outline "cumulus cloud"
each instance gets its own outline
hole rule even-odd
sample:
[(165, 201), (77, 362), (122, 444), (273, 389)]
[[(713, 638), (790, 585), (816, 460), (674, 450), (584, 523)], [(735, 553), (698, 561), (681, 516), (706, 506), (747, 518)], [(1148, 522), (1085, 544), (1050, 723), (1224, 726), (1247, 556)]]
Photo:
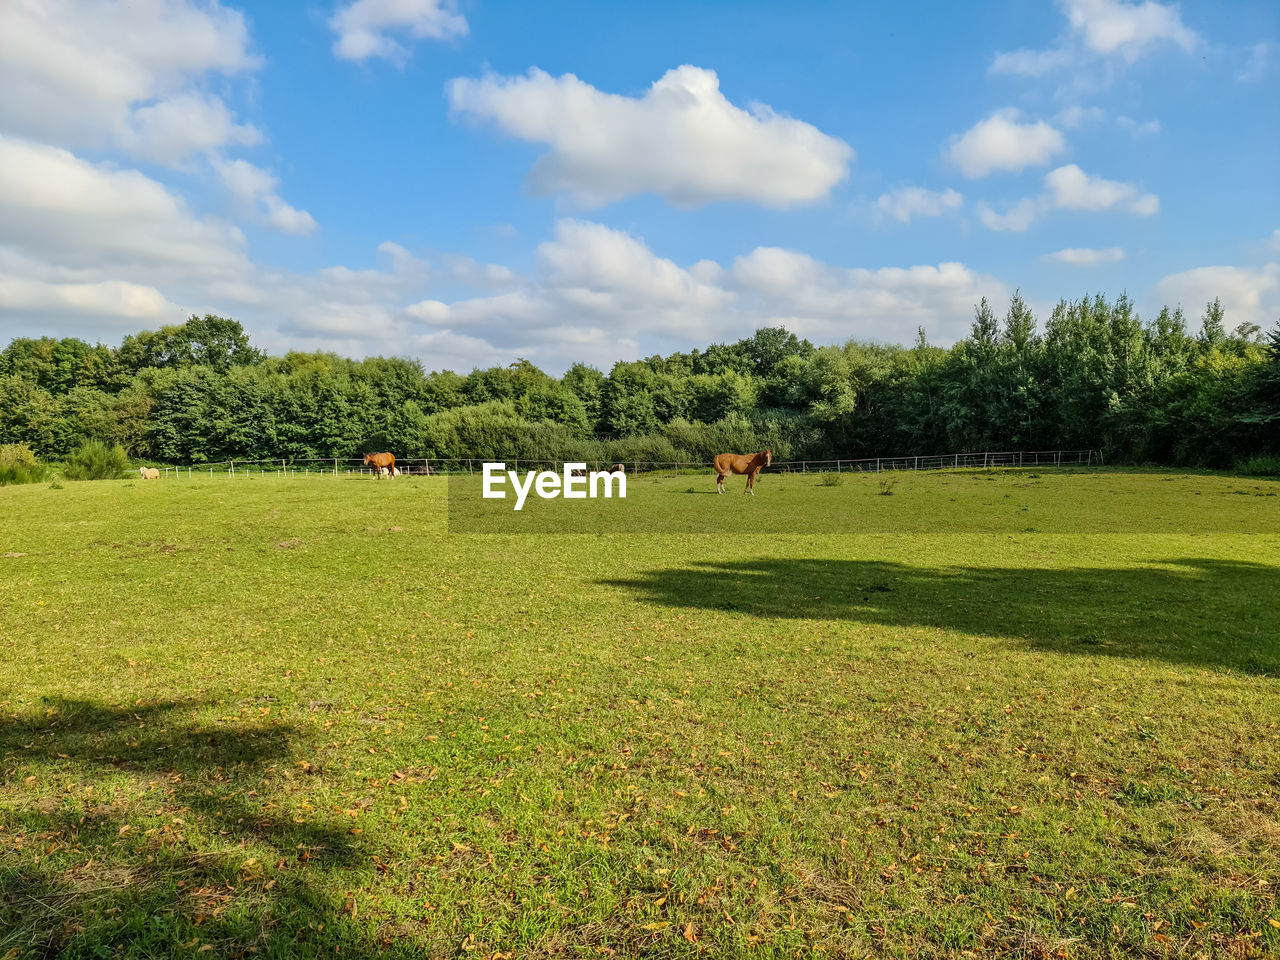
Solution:
[(1065, 141), (1058, 130), (1043, 121), (1023, 122), (1019, 111), (1011, 107), (995, 112), (962, 134), (953, 136), (944, 150), (944, 156), (967, 178), (980, 178), (997, 171), (1017, 172), (1027, 167), (1047, 164), (1053, 156), (1065, 150)]
[[(939, 342), (963, 334), (975, 301), (1007, 293), (1001, 283), (956, 263), (872, 269), (829, 265), (798, 251), (762, 246), (726, 264), (704, 259), (685, 266), (654, 252), (640, 237), (590, 221), (559, 220), (552, 237), (539, 246), (529, 274), (460, 256), (422, 256), (390, 240), (379, 246), (375, 264), (304, 271), (265, 268), (250, 261), (241, 230), (219, 218), (200, 216), (166, 186), (140, 172), (87, 161), (61, 148), (0, 136), (0, 332), (16, 334), (53, 321), (111, 340), (146, 323), (178, 322), (189, 312), (221, 312), (241, 319), (259, 342), (271, 349), (330, 349), (357, 356), (370, 353), (413, 354), (433, 368), (505, 362), (520, 354), (556, 372), (579, 358), (605, 365), (658, 350), (684, 349), (716, 339), (737, 338), (762, 325), (780, 323), (801, 334), (829, 341), (855, 336), (907, 341), (919, 323)], [(227, 164), (228, 176), (245, 196), (260, 199), (274, 179), (256, 167)]]
[(445, 40), (466, 36), (469, 29), (467, 21), (451, 0), (357, 0), (338, 9), (329, 21), (331, 29), (338, 36), (333, 45), (334, 54), (343, 59), (361, 61), (374, 56), (402, 62), (408, 55), (410, 50), (393, 35), (401, 32), (415, 39)]
[(1078, 165), (1069, 164), (1049, 172), (1044, 179), (1051, 205), (1056, 208), (1095, 211), (1119, 208), (1139, 216), (1151, 216), (1159, 211), (1159, 200), (1155, 194), (1141, 194), (1133, 184), (1110, 180), (1085, 173)]
[(298, 235), (304, 235), (315, 231), (319, 225), (308, 212), (294, 208), (280, 198), (277, 191), (278, 179), (270, 173), (242, 159), (229, 160), (214, 158), (212, 162), (221, 180), (232, 195), (247, 209), (255, 212), (268, 225), (282, 232)]
[(1063, 249), (1047, 255), (1047, 259), (1065, 264), (1081, 266), (1096, 266), (1101, 264), (1118, 262), (1125, 259), (1125, 251), (1119, 247), (1111, 247), (1103, 249), (1079, 248), (1071, 248)]
[(1201, 38), (1182, 22), (1178, 6), (1146, 0), (1139, 4), (1128, 0), (1059, 0), (1058, 5), (1067, 19), (1068, 32), (1055, 46), (1041, 50), (1023, 50), (997, 53), (991, 65), (991, 72), (1034, 77), (1085, 65), (1089, 60), (1131, 64), (1155, 49), (1172, 46), (1188, 52), (1196, 48)]
[[(215, 4), (199, 5), (181, 0), (147, 0), (131, 3), (89, 2), (85, 0), (11, 0), (5, 4), (0, 42), (0, 125), (10, 131), (69, 146), (136, 146), (171, 163), (184, 142), (192, 141), (195, 150), (219, 133), (225, 142), (242, 142), (253, 134), (231, 121), (223, 103), (214, 96), (192, 92), (192, 83), (208, 74), (233, 76), (255, 68), (259, 60), (250, 53), (247, 28), (241, 13)], [(203, 122), (211, 122), (211, 129), (199, 130)]]
[(247, 267), (241, 231), (223, 222), (195, 216), (182, 200), (159, 183), (137, 171), (90, 163), (63, 149), (0, 135), (0, 243), (31, 257), (77, 269), (107, 269), (144, 263), (153, 274), (170, 267), (205, 275)]
[[(299, 348), (330, 349), (354, 354), (410, 352), (437, 366), (467, 367), (507, 356), (504, 350), (469, 337), (421, 329), (402, 309), (450, 271), (436, 268), (394, 242), (380, 245), (378, 265), (356, 269), (340, 266), (305, 272), (266, 269), (249, 260), (243, 232), (221, 219), (199, 216), (171, 189), (139, 172), (90, 162), (60, 148), (0, 135), (0, 340), (56, 325), (90, 338), (115, 339), (143, 324), (179, 322), (192, 312), (226, 313), (243, 320), (259, 342), (276, 350)], [(255, 168), (235, 168), (252, 195), (273, 181)], [(500, 277), (504, 269), (470, 262), (471, 272)]]
[[(240, 122), (222, 98), (204, 89), (213, 78), (224, 82), (256, 69), (261, 62), (250, 50), (248, 30), (240, 12), (197, 0), (116, 0), (12, 0), (4, 5), (0, 28), (0, 131), (58, 146), (112, 150), (149, 163), (207, 173), (208, 167), (190, 162), (203, 156), (218, 166), (227, 149), (259, 145), (266, 138), (254, 125)], [(316, 227), (310, 216), (282, 201), (274, 183), (253, 205), (263, 207), (261, 222), (287, 232), (304, 233)]]
[(1264, 329), (1269, 329), (1280, 315), (1280, 263), (1273, 262), (1257, 267), (1221, 266), (1206, 266), (1166, 276), (1156, 284), (1155, 291), (1165, 302), (1181, 304), (1191, 316), (1198, 316), (1204, 305), (1216, 297), (1220, 298), (1226, 312), (1226, 327), (1231, 330), (1240, 323), (1253, 323)]
[(193, 154), (208, 153), (228, 144), (252, 146), (263, 142), (262, 134), (253, 125), (236, 123), (234, 116), (220, 98), (198, 93), (185, 93), (134, 110), (116, 136), (116, 145), (134, 156), (166, 166), (176, 167)]
[(10, 274), (0, 269), (0, 310), (29, 315), (42, 314), (77, 315), (87, 320), (99, 319), (104, 316), (135, 322), (167, 322), (181, 315), (181, 308), (169, 301), (154, 287), (121, 281), (67, 282), (35, 280)]
[(1072, 29), (1089, 49), (1104, 55), (1117, 55), (1131, 63), (1154, 47), (1169, 42), (1187, 52), (1195, 48), (1198, 36), (1183, 23), (1177, 5), (1159, 3), (1149, 0), (1139, 4), (1117, 0), (1065, 0), (1061, 4)]
[(979, 218), (984, 225), (995, 231), (1023, 232), (1042, 215), (1055, 209), (1098, 212), (1108, 210), (1116, 210), (1138, 216), (1150, 216), (1159, 212), (1159, 199), (1155, 194), (1141, 193), (1135, 185), (1090, 175), (1073, 163), (1051, 170), (1044, 178), (1045, 191), (1037, 197), (1021, 199), (1001, 215), (984, 203), (978, 206)]
[(550, 147), (529, 172), (528, 185), (537, 194), (564, 193), (582, 207), (600, 206), (636, 193), (653, 193), (681, 208), (717, 201), (747, 201), (780, 208), (822, 200), (845, 177), (856, 154), (849, 145), (807, 123), (777, 113), (764, 104), (737, 107), (721, 93), (716, 72), (687, 65), (669, 71), (638, 98), (603, 92), (569, 73), (558, 78), (536, 69), (517, 77), (456, 78), (446, 86), (450, 106), (458, 114), (489, 122), (510, 136)]
[[(763, 324), (782, 324), (798, 334), (824, 340), (841, 340), (854, 336), (892, 341), (909, 340), (917, 325), (925, 325), (938, 340), (952, 339), (964, 333), (975, 303), (983, 296), (999, 298), (1007, 293), (1005, 286), (958, 263), (877, 269), (834, 267), (797, 251), (761, 246), (725, 266), (705, 259), (686, 268), (655, 254), (640, 238), (599, 224), (568, 219), (558, 222), (554, 238), (539, 246), (536, 269), (519, 289), (492, 296), (446, 302), (436, 298), (412, 304), (407, 312), (428, 327), (473, 335), (492, 343), (520, 343), (523, 355), (560, 367), (583, 352), (598, 362), (612, 362), (630, 351), (685, 348), (710, 339), (741, 337)], [(578, 333), (569, 344), (559, 342), (568, 329)]]
[(888, 217), (903, 223), (909, 223), (912, 217), (938, 217), (949, 211), (959, 209), (963, 204), (963, 195), (951, 188), (938, 192), (915, 186), (909, 186), (896, 189), (880, 196), (876, 201), (875, 208), (880, 217)]

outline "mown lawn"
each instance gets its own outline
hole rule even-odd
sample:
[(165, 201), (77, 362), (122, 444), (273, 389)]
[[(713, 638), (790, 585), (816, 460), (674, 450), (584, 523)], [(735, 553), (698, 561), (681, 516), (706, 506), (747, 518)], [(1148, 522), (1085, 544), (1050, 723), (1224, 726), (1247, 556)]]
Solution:
[[(1280, 483), (1203, 475), (1043, 470), (906, 477), (889, 498), (867, 477), (827, 489), (815, 477), (763, 475), (757, 498), (690, 496), (715, 484), (709, 477), (637, 482), (633, 510), (651, 513), (651, 531), (693, 511), (758, 511), (759, 521), (729, 534), (491, 535), (449, 533), (445, 480), (343, 478), (129, 481), (0, 488), (0, 957), (471, 956), (1265, 956), (1280, 953), (1280, 496)], [(803, 518), (864, 519), (880, 508), (915, 518), (908, 533), (830, 534)], [(1087, 504), (1089, 518), (1042, 532), (1056, 505)], [(962, 521), (995, 502), (1003, 520)], [(1153, 510), (1142, 525), (1124, 521), (1137, 503)]]

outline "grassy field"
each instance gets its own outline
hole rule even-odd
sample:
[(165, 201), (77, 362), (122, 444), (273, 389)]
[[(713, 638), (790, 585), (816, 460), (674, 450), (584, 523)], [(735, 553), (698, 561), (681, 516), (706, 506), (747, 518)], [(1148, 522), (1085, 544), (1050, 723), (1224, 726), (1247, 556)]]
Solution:
[[(1266, 956), (1280, 953), (1280, 496), (1280, 483), (1204, 475), (1042, 471), (908, 476), (885, 498), (872, 477), (824, 488), (815, 477), (764, 475), (756, 498), (691, 496), (713, 479), (638, 481), (628, 505), (655, 532), (713, 509), (726, 525), (748, 510), (758, 519), (727, 536), (665, 533), (561, 536), (450, 534), (444, 479), (297, 479), (134, 481), (0, 487), (0, 957), (471, 956)], [(850, 517), (907, 533), (823, 534), (814, 511), (840, 530)], [(1077, 522), (1041, 529), (1070, 504), (1089, 506)]]

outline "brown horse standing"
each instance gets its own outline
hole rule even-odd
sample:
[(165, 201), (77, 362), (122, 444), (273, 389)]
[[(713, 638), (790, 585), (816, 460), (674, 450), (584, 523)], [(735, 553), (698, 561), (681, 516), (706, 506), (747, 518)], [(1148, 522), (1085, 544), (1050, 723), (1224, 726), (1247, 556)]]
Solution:
[(713, 465), (717, 475), (717, 493), (725, 493), (724, 481), (727, 474), (747, 474), (747, 484), (744, 493), (754, 495), (754, 484), (756, 476), (763, 468), (771, 465), (771, 451), (767, 450), (762, 452), (749, 455), (721, 454), (714, 458)]
[(375, 477), (380, 479), (382, 475), (383, 470), (386, 470), (388, 477), (395, 476), (395, 458), (392, 453), (366, 453), (364, 456), (364, 465), (373, 465), (375, 468)]

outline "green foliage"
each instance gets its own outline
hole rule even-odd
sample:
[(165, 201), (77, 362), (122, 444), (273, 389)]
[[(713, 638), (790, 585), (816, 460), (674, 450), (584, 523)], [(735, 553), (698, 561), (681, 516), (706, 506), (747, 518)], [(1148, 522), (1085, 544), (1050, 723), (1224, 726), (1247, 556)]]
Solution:
[(0, 485), (19, 484), (38, 482), (44, 479), (46, 472), (45, 467), (25, 443), (0, 445)]
[(118, 444), (110, 445), (98, 440), (90, 440), (80, 445), (67, 459), (64, 465), (63, 474), (68, 480), (93, 480), (118, 479), (124, 476), (129, 467), (129, 458), (123, 447)]
[(376, 448), (404, 457), (610, 460), (615, 457), (704, 461), (718, 453), (772, 449), (776, 459), (828, 459), (998, 449), (1105, 448), (1108, 460), (1225, 467), (1246, 455), (1280, 452), (1280, 325), (1264, 338), (1253, 324), (1237, 324), (1230, 335), (1221, 301), (1210, 303), (1193, 337), (1180, 310), (1165, 309), (1145, 322), (1125, 295), (1113, 301), (1099, 295), (1058, 303), (1042, 325), (1017, 292), (1003, 316), (986, 300), (977, 305), (970, 334), (947, 350), (929, 344), (922, 329), (912, 347), (856, 342), (818, 347), (780, 328), (766, 328), (736, 342), (616, 364), (608, 374), (578, 363), (557, 379), (526, 360), (466, 373), (426, 372), (417, 360), (377, 357), (356, 361), (323, 352), (264, 357), (234, 320), (209, 315), (129, 337), (116, 349), (72, 339), (16, 339), (0, 355), (0, 442), (23, 442), (46, 458), (63, 458), (89, 439), (122, 445), (134, 457), (193, 464), (234, 459), (346, 459)]
[(1239, 473), (1258, 476), (1280, 477), (1280, 455), (1260, 455), (1244, 459), (1238, 463), (1236, 468)]

